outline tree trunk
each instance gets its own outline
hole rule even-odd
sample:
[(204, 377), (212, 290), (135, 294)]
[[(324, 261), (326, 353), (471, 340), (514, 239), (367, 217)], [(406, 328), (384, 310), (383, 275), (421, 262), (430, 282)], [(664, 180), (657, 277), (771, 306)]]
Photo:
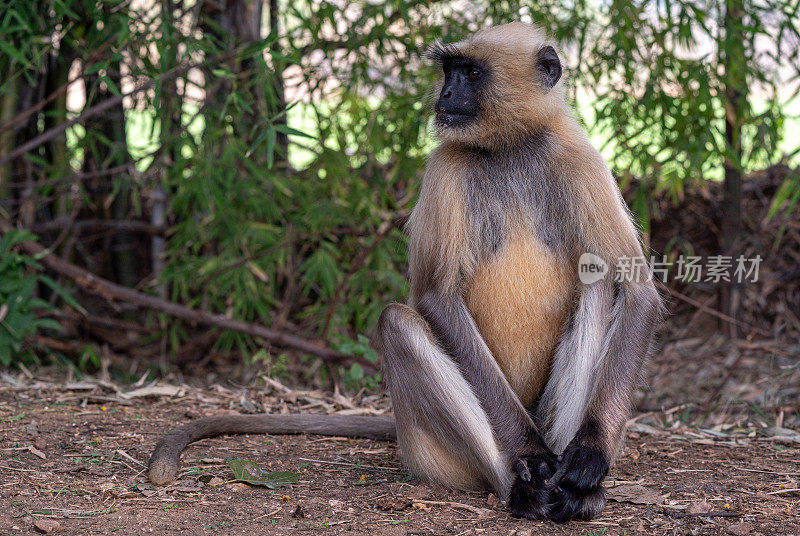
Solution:
[[(84, 170), (89, 173), (117, 167), (130, 162), (127, 145), (123, 102), (119, 102), (105, 113), (86, 122), (87, 136), (94, 132), (100, 133), (106, 141), (95, 140), (95, 151), (85, 150)], [(93, 193), (96, 217), (107, 220), (126, 220), (129, 216), (130, 175), (126, 172), (109, 175), (102, 174), (94, 184)], [(103, 239), (103, 250), (108, 252), (110, 264), (107, 269), (107, 277), (115, 282), (128, 287), (135, 286), (139, 280), (136, 268), (136, 256), (134, 250), (134, 236), (125, 229), (116, 229)], [(111, 90), (103, 84), (98, 84), (98, 75), (91, 75), (86, 77), (87, 93), (87, 108), (114, 96)], [(121, 86), (120, 62), (114, 62), (107, 73), (107, 78), (120, 89)]]
[[(75, 58), (74, 49), (63, 42), (58, 51), (58, 55), (52, 58), (53, 65), (52, 74), (47, 85), (47, 94), (51, 95), (67, 84), (71, 66)], [(52, 165), (51, 172), (51, 178), (68, 177), (72, 172), (68, 148), (66, 132), (62, 132), (46, 144)], [(59, 97), (47, 106), (44, 113), (45, 125), (46, 130), (65, 121), (67, 112), (67, 92), (65, 89)], [(54, 188), (55, 198), (50, 204), (50, 219), (67, 215), (70, 196), (70, 184), (59, 184)]]
[[(23, 183), (24, 187), (16, 189), (18, 206), (17, 217), (21, 225), (26, 228), (30, 228), (37, 220), (37, 179), (43, 178), (43, 168), (23, 154), (13, 159), (13, 166), (11, 172), (14, 182), (18, 184)], [(24, 78), (18, 83), (17, 113), (28, 110), (45, 97), (46, 86), (49, 73), (50, 64), (44, 61), (38, 71), (29, 78)], [(14, 127), (14, 143), (15, 147), (37, 136), (41, 131), (39, 122), (42, 118), (41, 111), (30, 116)], [(39, 147), (29, 153), (44, 157), (43, 149)]]
[[(173, 181), (170, 173), (174, 170), (181, 174), (180, 166), (176, 166), (177, 159), (181, 159), (179, 133), (182, 119), (182, 101), (178, 93), (177, 78), (170, 78), (160, 82), (160, 102), (158, 103), (160, 131), (160, 156), (158, 164), (160, 168), (160, 178), (153, 188), (151, 215), (151, 224), (160, 227), (165, 225), (168, 212), (170, 185)], [(165, 73), (173, 69), (178, 63), (174, 15), (176, 3), (172, 0), (161, 0), (162, 20), (162, 38), (164, 42), (161, 48), (160, 65), (161, 71)], [(153, 278), (157, 281), (160, 277), (166, 262), (166, 241), (161, 235), (154, 235), (151, 240), (151, 251)], [(165, 299), (168, 293), (166, 285), (160, 282), (157, 287), (158, 296)], [(176, 179), (181, 180), (179, 175)]]
[[(275, 112), (282, 114), (276, 123), (286, 125), (287, 121), (285, 113), (286, 108), (285, 95), (285, 89), (283, 77), (284, 66), (283, 62), (277, 56), (281, 54), (280, 42), (277, 38), (279, 34), (279, 4), (278, 0), (270, 0), (269, 8), (270, 26), (270, 32), (275, 39), (270, 46), (270, 50), (274, 54), (272, 59), (274, 71), (274, 84)], [(277, 154), (276, 162), (288, 162), (288, 136), (282, 132), (278, 132), (276, 136)]]
[[(253, 142), (264, 119), (277, 115), (285, 109), (281, 74), (266, 79), (264, 75), (262, 63), (252, 58), (245, 58), (232, 68), (239, 73), (235, 83), (239, 92), (246, 91), (249, 95), (249, 103), (253, 110), (253, 114), (243, 114), (237, 118), (237, 129), (245, 138), (255, 132), (251, 139), (245, 139), (249, 143)], [(261, 40), (261, 23), (263, 15), (263, 0), (228, 0), (217, 4), (208, 4), (204, 7), (203, 16), (214, 23), (201, 23), (204, 32), (212, 34), (230, 50), (240, 46), (255, 43)], [(221, 85), (220, 89), (206, 95), (210, 110), (220, 110), (224, 105), (224, 100), (230, 90), (230, 82), (213, 79), (213, 74), (206, 72), (207, 79)], [(285, 134), (277, 132), (275, 154), (277, 162), (285, 161), (287, 141)], [(277, 33), (278, 17), (277, 0), (270, 0), (269, 11), (271, 32)], [(251, 156), (261, 165), (266, 164), (266, 157), (257, 153)], [(276, 72), (283, 72), (282, 62), (272, 59)], [(280, 52), (277, 43), (272, 43), (270, 50)], [(268, 84), (273, 86), (271, 91), (263, 91)], [(285, 118), (281, 117), (277, 122), (285, 125)]]
[[(0, 97), (0, 123), (5, 123), (14, 117), (17, 111), (19, 78), (15, 77), (11, 78), (6, 90)], [(13, 190), (6, 189), (6, 184), (14, 180), (12, 176), (13, 162), (9, 162), (0, 166), (0, 208), (4, 209), (10, 213), (12, 209), (12, 198)], [(15, 129), (13, 127), (0, 132), (0, 154), (7, 154), (13, 149), (15, 138), (14, 133)], [(8, 73), (13, 73), (14, 62), (12, 60)]]
[[(745, 11), (743, 0), (726, 0), (725, 4), (723, 44), (721, 54), (725, 70), (723, 80), (723, 100), (725, 112), (725, 135), (727, 150), (724, 162), (724, 181), (723, 212), (721, 225), (723, 254), (734, 255), (741, 237), (742, 219), (741, 209), (742, 175), (742, 125), (748, 111), (748, 87), (746, 73), (748, 59), (745, 48), (746, 37), (742, 28)], [(738, 290), (733, 280), (730, 285), (722, 288), (720, 302), (724, 313), (736, 319), (738, 305)], [(735, 324), (730, 324), (731, 336), (737, 337)]]

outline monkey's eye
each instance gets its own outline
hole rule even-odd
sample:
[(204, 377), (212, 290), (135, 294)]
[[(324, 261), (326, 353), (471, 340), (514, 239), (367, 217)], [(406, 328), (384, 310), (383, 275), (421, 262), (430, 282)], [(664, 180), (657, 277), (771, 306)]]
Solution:
[(481, 71), (477, 68), (473, 68), (468, 71), (468, 76), (470, 80), (475, 81), (479, 79), (481, 75)]

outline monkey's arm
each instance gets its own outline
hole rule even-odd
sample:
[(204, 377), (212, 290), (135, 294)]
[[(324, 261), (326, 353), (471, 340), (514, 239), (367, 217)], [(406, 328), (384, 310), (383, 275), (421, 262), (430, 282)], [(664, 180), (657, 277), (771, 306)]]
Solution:
[[(605, 502), (601, 483), (618, 451), (630, 410), (633, 393), (661, 311), (661, 300), (652, 282), (616, 283), (609, 295), (607, 282), (597, 282), (585, 290), (582, 299), (599, 300), (594, 309), (595, 314), (605, 309), (610, 322), (606, 325), (593, 325), (590, 318), (582, 318), (583, 329), (593, 333), (584, 333), (595, 340), (586, 350), (598, 350), (594, 361), (591, 355), (577, 356), (591, 364), (588, 377), (594, 385), (593, 391), (578, 390), (581, 396), (586, 392), (589, 398), (581, 406), (586, 408), (578, 429), (563, 451), (558, 470), (552, 479), (552, 486), (559, 485), (549, 516), (556, 521), (565, 521), (574, 517), (583, 518), (592, 517), (603, 508)], [(577, 331), (566, 333), (565, 346), (574, 345)], [(592, 308), (585, 308), (577, 314), (588, 314)], [(576, 369), (581, 360), (576, 358)]]
[(508, 499), (510, 509), (514, 516), (542, 519), (547, 515), (548, 492), (546, 480), (551, 477), (556, 466), (556, 457), (547, 446), (529, 415), (512, 389), (483, 339), (460, 294), (445, 293), (429, 290), (422, 294), (417, 304), (418, 311), (428, 323), (439, 344), (458, 366), (484, 410), (497, 442), (510, 464), (510, 468), (515, 476)]
[(599, 448), (613, 457), (617, 452), (623, 436), (631, 407), (633, 394), (658, 321), (662, 313), (662, 301), (654, 285), (650, 282), (644, 283), (629, 282), (618, 285), (611, 315), (612, 320), (604, 339), (600, 366), (597, 372), (597, 386), (591, 397), (584, 420), (577, 436), (589, 435), (596, 422), (600, 423), (596, 431), (594, 440)]
[(188, 444), (201, 439), (226, 434), (266, 433), (275, 434), (298, 434), (305, 433), (323, 435), (332, 435), (394, 441), (396, 437), (394, 416), (366, 416), (303, 414), (284, 414), (280, 415), (260, 414), (252, 415), (226, 415), (202, 418), (171, 431), (157, 444), (149, 461), (149, 478), (155, 485), (163, 485), (175, 480), (178, 472), (180, 455)]
[[(551, 467), (556, 458), (547, 446), (529, 415), (510, 386), (482, 337), (461, 296), (457, 293), (447, 293), (430, 289), (423, 293), (417, 304), (418, 311), (429, 324), (432, 331), (442, 348), (456, 363), (473, 390), (487, 416), (499, 445), (506, 454), (515, 471), (524, 477), (525, 468), (514, 465), (527, 458), (543, 461)], [(531, 467), (531, 471), (539, 471), (539, 466)]]

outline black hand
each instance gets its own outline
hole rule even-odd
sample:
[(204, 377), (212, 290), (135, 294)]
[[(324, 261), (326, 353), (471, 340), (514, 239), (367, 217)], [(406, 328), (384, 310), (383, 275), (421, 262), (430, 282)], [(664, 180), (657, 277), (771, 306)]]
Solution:
[(602, 481), (608, 473), (609, 465), (605, 454), (599, 449), (582, 444), (574, 440), (563, 453), (556, 472), (547, 483), (550, 495), (550, 501), (548, 517), (555, 522), (566, 522), (573, 518), (587, 520), (597, 515), (605, 505), (605, 496)]
[(537, 448), (534, 452), (521, 457), (511, 465), (516, 477), (509, 498), (509, 507), (513, 516), (531, 519), (546, 519), (548, 515), (548, 506), (550, 495), (546, 482), (552, 477), (557, 459), (548, 448)]

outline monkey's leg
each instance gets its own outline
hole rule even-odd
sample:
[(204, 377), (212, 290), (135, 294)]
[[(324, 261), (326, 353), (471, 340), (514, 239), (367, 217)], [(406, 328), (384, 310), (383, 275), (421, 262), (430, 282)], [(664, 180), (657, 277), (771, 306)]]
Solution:
[[(480, 423), (488, 422), (496, 447), (504, 457), (503, 484), (491, 479), (492, 469), (485, 467), (487, 455), (468, 445), (478, 466), (502, 498), (508, 498), (513, 514), (531, 518), (543, 518), (546, 514), (547, 500), (544, 479), (551, 475), (555, 465), (555, 457), (545, 445), (528, 414), (514, 393), (482, 339), (463, 302), (440, 300), (433, 294), (426, 294), (419, 304), (420, 314), (408, 307), (395, 304), (389, 306), (384, 313), (381, 330), (384, 341), (384, 361), (390, 364), (403, 359), (411, 362), (424, 354), (429, 362), (439, 365), (438, 374), (429, 376), (442, 378), (441, 385), (430, 391), (434, 396), (423, 402), (416, 402), (412, 399), (395, 402), (395, 411), (399, 423), (403, 418), (396, 407), (409, 408), (412, 415), (434, 411), (468, 406), (473, 413), (480, 416)], [(465, 446), (462, 429), (469, 420), (459, 419), (454, 429), (462, 450)], [(453, 383), (457, 380), (460, 393), (467, 392), (469, 396), (452, 397)], [(407, 391), (391, 387), (393, 401)], [(443, 420), (440, 415), (428, 420), (436, 429)], [(418, 374), (412, 370), (408, 376), (418, 382)], [(393, 335), (399, 339), (393, 344), (387, 344)], [(400, 382), (406, 381), (398, 372), (397, 377)], [(509, 470), (514, 483), (508, 482)], [(496, 459), (489, 457), (491, 467)], [(445, 395), (441, 401), (434, 398)], [(476, 442), (470, 437), (470, 445)]]
[[(553, 371), (543, 399), (551, 426), (547, 437), (557, 452), (563, 450), (558, 470), (552, 479), (552, 504), (549, 517), (555, 521), (563, 522), (573, 518), (588, 519), (598, 514), (605, 505), (604, 491), (601, 484), (618, 451), (630, 409), (632, 395), (648, 350), (661, 307), (659, 295), (651, 284), (627, 283), (614, 288), (610, 282), (598, 282), (584, 289), (578, 308), (554, 358)], [(598, 316), (611, 319), (609, 323), (597, 322)], [(567, 384), (564, 379), (571, 377), (577, 383)]]
[(473, 391), (451, 358), (444, 354), (433, 339), (426, 323), (418, 313), (406, 305), (390, 304), (382, 313), (378, 326), (385, 378), (390, 392), (397, 426), (398, 444), (403, 460), (412, 471), (447, 486), (459, 489), (477, 489), (491, 485), (501, 498), (507, 498), (513, 478), (506, 458), (497, 445), (488, 419)]

